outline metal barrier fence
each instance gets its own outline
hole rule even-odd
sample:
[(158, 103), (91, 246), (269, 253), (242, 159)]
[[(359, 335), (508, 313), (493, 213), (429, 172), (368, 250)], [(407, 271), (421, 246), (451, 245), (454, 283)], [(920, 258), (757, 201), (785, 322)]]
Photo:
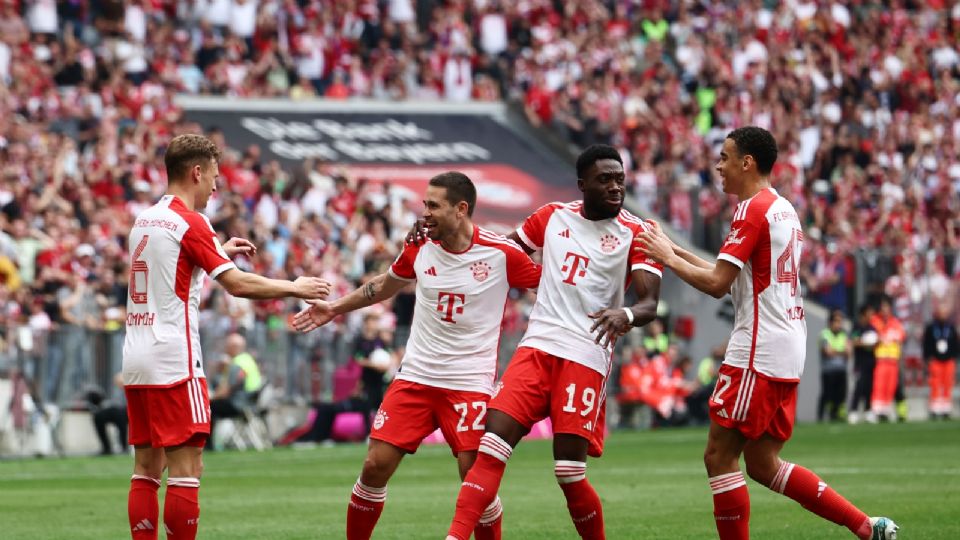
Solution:
[[(83, 405), (85, 392), (95, 387), (114, 399), (121, 398), (122, 390), (113, 384), (114, 375), (121, 370), (124, 338), (124, 331), (90, 330), (79, 326), (65, 325), (51, 331), (35, 332), (26, 327), (0, 328), (0, 350), (0, 377), (10, 374), (14, 369), (24, 374), (35, 398), (69, 408)], [(300, 334), (283, 327), (272, 327), (258, 320), (245, 334), (250, 352), (255, 356), (266, 381), (283, 390), (285, 399), (293, 402), (322, 401), (331, 399), (334, 373), (337, 367), (346, 363), (351, 353), (354, 337), (327, 326), (309, 334)], [(208, 370), (212, 362), (223, 354), (224, 335), (201, 330), (201, 346), (205, 364)], [(521, 329), (503, 334), (500, 345), (501, 372), (523, 334)], [(400, 327), (395, 330), (395, 346), (402, 346), (409, 335), (409, 327)]]

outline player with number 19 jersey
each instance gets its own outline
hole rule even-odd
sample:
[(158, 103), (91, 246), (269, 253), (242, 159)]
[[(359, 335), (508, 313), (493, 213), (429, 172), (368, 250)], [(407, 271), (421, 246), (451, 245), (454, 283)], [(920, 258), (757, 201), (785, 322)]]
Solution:
[(501, 388), (489, 406), (505, 413), (527, 428), (543, 418), (551, 417), (554, 432), (577, 435), (589, 441), (588, 455), (596, 457), (602, 455), (605, 421), (606, 378), (610, 373), (613, 345), (600, 346), (591, 332), (591, 313), (623, 306), (625, 288), (629, 285), (632, 270), (644, 270), (662, 278), (662, 266), (631, 247), (634, 236), (649, 228), (648, 224), (623, 209), (612, 219), (588, 220), (582, 215), (583, 201), (551, 203), (542, 207), (529, 217), (516, 232), (520, 240), (530, 248), (543, 251), (543, 275), (535, 304), (525, 333), (501, 383)]

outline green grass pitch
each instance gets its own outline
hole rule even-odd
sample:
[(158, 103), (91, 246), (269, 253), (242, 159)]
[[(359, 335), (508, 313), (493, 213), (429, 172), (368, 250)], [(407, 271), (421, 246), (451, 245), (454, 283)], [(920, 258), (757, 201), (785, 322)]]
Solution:
[[(800, 425), (782, 456), (812, 469), (870, 515), (889, 515), (901, 525), (901, 540), (960, 539), (960, 423), (951, 422), (845, 426)], [(281, 449), (263, 453), (231, 451), (206, 455), (201, 492), (201, 539), (343, 539), (346, 502), (364, 456), (362, 444), (303, 450)], [(588, 463), (588, 475), (603, 500), (608, 539), (715, 539), (711, 499), (701, 461), (705, 429), (679, 429), (641, 432), (615, 432), (608, 438), (605, 457)], [(126, 496), (133, 459), (127, 457), (0, 461), (0, 537), (7, 539), (127, 539)], [(446, 447), (428, 446), (406, 459), (391, 482), (387, 503), (374, 539), (443, 539), (451, 516), (458, 487), (455, 463)], [(508, 539), (576, 539), (552, 471), (549, 441), (524, 441), (510, 460), (501, 493), (505, 506), (504, 537)], [(750, 481), (753, 539), (853, 539), (845, 529), (819, 519), (791, 501)]]

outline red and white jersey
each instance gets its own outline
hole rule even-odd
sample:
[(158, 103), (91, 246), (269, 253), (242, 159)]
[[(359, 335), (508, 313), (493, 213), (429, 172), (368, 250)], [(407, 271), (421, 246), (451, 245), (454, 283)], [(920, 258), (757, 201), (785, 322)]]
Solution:
[(472, 243), (465, 251), (456, 253), (445, 250), (439, 242), (429, 241), (421, 245), (407, 245), (389, 270), (390, 275), (399, 279), (417, 282), (415, 307), (410, 336), (397, 378), (436, 387), (491, 394), (497, 369), (497, 359), (504, 305), (510, 288), (537, 288), (542, 271), (517, 244), (499, 235), (475, 226)]
[(587, 315), (604, 309), (622, 307), (625, 288), (630, 283), (632, 270), (641, 269), (662, 277), (662, 266), (631, 247), (634, 237), (649, 226), (641, 220), (623, 209), (616, 218), (594, 221), (582, 217), (582, 201), (567, 203), (548, 203), (530, 216), (517, 231), (522, 242), (532, 249), (543, 249), (543, 277), (525, 335), (519, 345), (536, 348), (545, 352), (586, 366), (607, 376), (613, 347), (602, 347), (595, 342), (596, 337), (590, 330), (594, 321)]
[(189, 210), (179, 198), (166, 194), (154, 205), (137, 216), (129, 236), (131, 256), (125, 339), (122, 368), (124, 384), (129, 387), (171, 386), (188, 379), (205, 377), (200, 347), (198, 307), (205, 273), (214, 278), (235, 266), (223, 250), (207, 217), (197, 212)]
[(735, 310), (735, 323), (723, 363), (757, 371), (772, 378), (798, 382), (803, 371), (806, 349), (806, 325), (798, 274), (802, 252), (803, 234), (797, 213), (791, 204), (772, 188), (767, 188), (738, 205), (727, 237), (717, 257), (742, 268), (731, 289)]

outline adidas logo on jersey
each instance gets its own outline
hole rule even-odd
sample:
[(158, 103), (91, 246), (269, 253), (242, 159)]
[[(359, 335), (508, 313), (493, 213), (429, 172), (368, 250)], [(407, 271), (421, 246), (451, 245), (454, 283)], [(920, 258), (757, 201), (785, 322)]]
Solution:
[(559, 233), (559, 236), (566, 238), (570, 238), (570, 230), (568, 229), (564, 229), (563, 231)]
[(147, 530), (154, 530), (154, 527), (151, 522), (147, 519), (142, 519), (137, 525), (132, 528), (132, 531)]
[(729, 418), (728, 414), (726, 413), (725, 409), (720, 409), (717, 415), (722, 418)]
[(437, 273), (435, 267), (432, 266), (424, 272), (426, 273), (424, 274), (432, 276), (437, 276)]

